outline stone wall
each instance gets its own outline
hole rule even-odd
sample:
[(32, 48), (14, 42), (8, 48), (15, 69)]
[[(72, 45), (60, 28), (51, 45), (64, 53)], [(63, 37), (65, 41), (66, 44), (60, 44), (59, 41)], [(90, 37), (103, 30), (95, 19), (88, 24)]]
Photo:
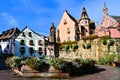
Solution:
[(116, 53), (117, 55), (117, 50), (116, 52), (117, 48), (116, 50), (117, 46), (116, 47), (117, 43), (115, 42), (113, 46), (110, 46), (110, 50), (108, 53), (108, 49), (107, 46), (102, 44), (101, 41), (101, 39), (97, 38), (99, 39), (91, 40), (92, 41), (88, 40), (86, 42), (90, 42), (91, 44), (91, 48), (87, 49), (84, 49), (82, 45), (85, 43), (85, 41), (81, 40), (78, 42), (78, 49), (74, 51), (71, 50), (71, 49), (67, 51), (63, 50), (59, 51), (59, 57), (71, 59), (77, 58), (75, 57), (89, 58), (96, 60), (98, 60), (98, 59), (103, 57), (105, 55), (103, 54), (110, 53), (108, 54)]

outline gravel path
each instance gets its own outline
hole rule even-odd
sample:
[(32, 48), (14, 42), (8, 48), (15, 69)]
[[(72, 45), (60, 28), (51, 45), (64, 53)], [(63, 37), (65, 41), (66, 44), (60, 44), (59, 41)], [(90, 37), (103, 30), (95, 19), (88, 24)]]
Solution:
[(22, 77), (18, 75), (17, 75), (13, 72), (10, 70), (0, 70), (0, 80), (120, 80), (120, 66), (118, 69), (118, 67), (104, 66), (99, 65), (98, 68), (98, 72), (97, 72), (93, 74), (89, 74), (77, 77), (72, 77), (69, 79), (54, 79), (48, 78), (50, 79), (46, 78), (28, 78)]

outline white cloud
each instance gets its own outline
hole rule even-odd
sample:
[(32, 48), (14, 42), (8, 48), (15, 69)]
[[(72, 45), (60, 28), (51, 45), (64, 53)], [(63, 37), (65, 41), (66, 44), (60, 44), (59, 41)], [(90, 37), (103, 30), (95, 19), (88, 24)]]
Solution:
[(3, 22), (9, 26), (16, 26), (17, 28), (18, 24), (18, 23), (16, 19), (12, 16), (5, 12), (1, 13), (1, 14)]

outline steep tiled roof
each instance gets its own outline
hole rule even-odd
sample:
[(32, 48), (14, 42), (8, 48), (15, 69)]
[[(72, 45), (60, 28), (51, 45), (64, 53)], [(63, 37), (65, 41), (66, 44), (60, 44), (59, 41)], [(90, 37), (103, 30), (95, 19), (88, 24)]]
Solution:
[[(46, 36), (38, 33), (31, 29), (31, 28), (27, 26), (20, 32), (22, 33), (26, 28), (30, 29), (33, 33), (39, 36), (41, 36), (47, 38)], [(18, 36), (19, 36), (19, 35), (18, 34)]]
[(0, 36), (0, 40), (7, 39), (9, 39), (15, 35), (17, 34), (15, 33), (19, 34), (20, 32), (20, 30), (19, 29), (15, 27), (15, 28), (10, 29), (2, 32), (2, 34)]
[(69, 14), (67, 10), (65, 10), (65, 11), (72, 20), (76, 23), (77, 23), (77, 21), (73, 16)]
[(119, 22), (120, 22), (120, 16), (118, 16), (108, 15), (111, 17)]

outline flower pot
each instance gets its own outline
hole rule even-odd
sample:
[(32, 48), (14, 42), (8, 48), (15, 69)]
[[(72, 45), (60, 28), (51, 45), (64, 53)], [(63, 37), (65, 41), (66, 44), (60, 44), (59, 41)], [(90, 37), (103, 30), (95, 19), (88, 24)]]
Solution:
[(112, 66), (115, 67), (116, 67), (116, 63), (112, 63)]

